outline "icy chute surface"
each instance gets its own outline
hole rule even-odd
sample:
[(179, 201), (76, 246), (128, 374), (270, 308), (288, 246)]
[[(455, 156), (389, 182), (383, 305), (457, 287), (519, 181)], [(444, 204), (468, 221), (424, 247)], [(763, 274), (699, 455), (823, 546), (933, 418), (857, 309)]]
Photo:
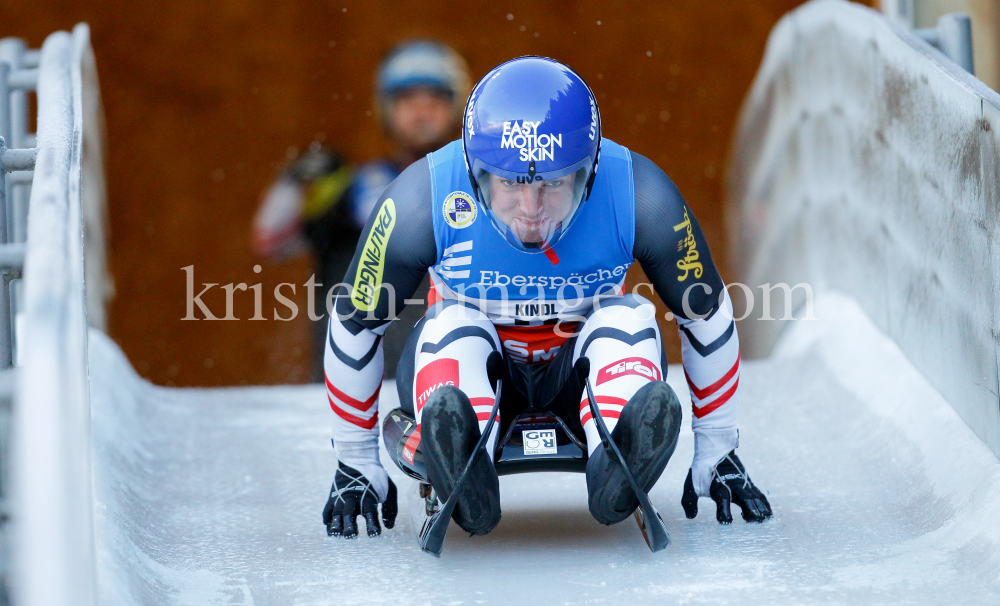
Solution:
[[(1000, 463), (851, 298), (828, 293), (818, 298), (815, 322), (798, 322), (779, 344), (773, 358), (744, 365), (740, 456), (775, 508), (775, 518), (765, 524), (721, 526), (714, 520), (714, 505), (703, 498), (699, 517), (685, 520), (679, 499), (694, 443), (687, 418), (676, 453), (650, 497), (663, 516), (673, 543), (663, 552), (651, 555), (632, 521), (605, 528), (589, 517), (583, 474), (533, 474), (501, 477), (502, 522), (490, 536), (470, 538), (459, 532), (449, 533), (440, 561), (420, 553), (415, 530), (422, 506), (414, 482), (401, 475), (383, 453), (383, 462), (402, 490), (398, 526), (377, 539), (344, 540), (326, 536), (320, 517), (334, 469), (324, 391), (317, 387), (213, 389), (165, 389), (142, 382), (110, 339), (93, 330), (90, 337), (97, 536), (102, 604), (303, 604), (550, 603), (661, 604), (667, 601), (721, 604), (772, 603), (993, 603), (1000, 593)], [(671, 366), (668, 378), (690, 411), (681, 368)], [(383, 390), (382, 414), (395, 406), (388, 388)]]

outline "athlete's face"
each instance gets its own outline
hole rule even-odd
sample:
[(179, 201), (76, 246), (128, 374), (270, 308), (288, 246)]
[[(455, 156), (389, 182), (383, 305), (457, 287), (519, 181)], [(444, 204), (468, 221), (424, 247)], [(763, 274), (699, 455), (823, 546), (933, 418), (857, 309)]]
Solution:
[(574, 175), (558, 179), (523, 184), (511, 179), (505, 179), (495, 175), (490, 175), (490, 202), (492, 210), (500, 221), (507, 225), (523, 243), (540, 243), (547, 240), (572, 209), (574, 192)]
[(396, 94), (391, 103), (391, 110), (388, 122), (391, 133), (402, 148), (417, 155), (422, 155), (434, 150), (447, 140), (455, 124), (455, 114), (451, 98), (434, 88), (420, 86), (407, 89)]

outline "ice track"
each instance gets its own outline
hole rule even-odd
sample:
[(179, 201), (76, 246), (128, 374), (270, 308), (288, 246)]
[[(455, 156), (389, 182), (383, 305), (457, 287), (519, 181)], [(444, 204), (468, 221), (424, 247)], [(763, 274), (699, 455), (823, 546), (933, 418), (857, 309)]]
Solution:
[[(97, 543), (102, 604), (623, 604), (1000, 603), (1000, 463), (851, 299), (830, 292), (817, 300), (816, 322), (800, 322), (787, 332), (772, 359), (742, 365), (741, 454), (755, 480), (767, 493), (777, 515), (764, 525), (747, 525), (740, 519), (727, 528), (716, 523), (713, 503), (703, 498), (697, 520), (685, 520), (679, 501), (693, 443), (687, 418), (677, 452), (650, 497), (662, 513), (673, 542), (662, 554), (650, 554), (633, 521), (603, 528), (588, 513), (583, 475), (537, 474), (501, 478), (503, 520), (490, 536), (469, 538), (453, 524), (440, 561), (419, 552), (410, 510), (419, 508), (415, 485), (382, 458), (402, 493), (400, 520), (379, 539), (344, 540), (327, 537), (320, 519), (335, 462), (329, 439), (329, 410), (321, 387), (198, 390), (155, 388), (139, 379), (115, 345), (99, 332), (90, 333)], [(684, 401), (687, 396), (680, 367), (670, 367), (669, 380)], [(382, 413), (394, 407), (395, 389), (383, 388)]]

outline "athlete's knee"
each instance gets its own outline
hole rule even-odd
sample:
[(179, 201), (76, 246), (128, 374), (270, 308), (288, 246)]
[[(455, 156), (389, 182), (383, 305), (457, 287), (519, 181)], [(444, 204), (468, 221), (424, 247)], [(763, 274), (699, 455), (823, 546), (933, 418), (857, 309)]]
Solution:
[(656, 307), (652, 302), (640, 295), (628, 293), (626, 294), (600, 299), (595, 302), (594, 310), (589, 314), (585, 324), (616, 325), (624, 322), (631, 326), (639, 324), (657, 327), (656, 314)]
[(429, 309), (423, 321), (417, 343), (416, 354), (429, 353), (436, 353), (450, 345), (460, 343), (463, 350), (471, 346), (475, 350), (481, 349), (477, 344), (486, 345), (489, 350), (500, 351), (500, 339), (494, 326), (487, 316), (475, 306), (452, 301), (445, 301), (436, 304)]
[[(656, 320), (655, 307), (650, 301), (640, 296), (628, 294), (603, 300), (587, 320), (578, 335), (574, 353), (574, 358), (589, 357), (591, 362), (590, 376), (599, 392), (602, 384), (610, 380), (632, 376), (649, 380), (662, 380), (665, 367), (665, 357), (662, 347), (662, 336)], [(641, 383), (615, 381), (616, 391), (621, 383), (630, 383), (624, 393), (638, 389)]]
[(638, 295), (628, 294), (601, 300), (586, 320), (578, 333), (576, 357), (587, 355), (587, 351), (596, 339), (609, 339), (635, 345), (650, 338), (654, 344), (659, 345), (662, 341), (660, 330), (656, 320), (656, 309), (652, 302)]

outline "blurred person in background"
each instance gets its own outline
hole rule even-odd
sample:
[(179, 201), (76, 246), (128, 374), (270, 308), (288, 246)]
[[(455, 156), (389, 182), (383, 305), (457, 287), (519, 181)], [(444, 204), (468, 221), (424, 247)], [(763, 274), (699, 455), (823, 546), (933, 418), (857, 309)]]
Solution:
[[(323, 381), (323, 356), (327, 324), (326, 296), (330, 289), (342, 280), (353, 257), (360, 233), (382, 191), (410, 164), (441, 147), (453, 138), (459, 127), (462, 111), (469, 89), (469, 76), (466, 63), (456, 51), (440, 43), (429, 41), (411, 41), (397, 46), (383, 61), (375, 78), (376, 108), (386, 134), (396, 147), (392, 155), (354, 166), (339, 153), (316, 142), (287, 166), (264, 194), (253, 224), (253, 245), (257, 255), (268, 260), (279, 260), (308, 252), (313, 255), (317, 287), (313, 289), (313, 307), (321, 318), (314, 321), (313, 380)], [(405, 315), (386, 339), (386, 368), (394, 369), (406, 336), (420, 315), (414, 313)], [(420, 298), (426, 293), (426, 285), (413, 296)]]

